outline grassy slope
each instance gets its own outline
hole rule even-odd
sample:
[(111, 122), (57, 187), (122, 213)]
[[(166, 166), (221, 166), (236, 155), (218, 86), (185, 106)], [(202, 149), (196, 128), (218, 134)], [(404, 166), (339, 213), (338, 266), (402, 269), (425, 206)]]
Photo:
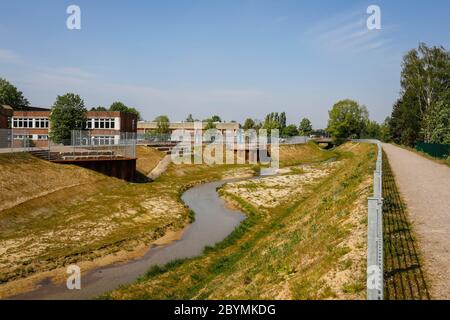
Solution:
[(148, 147), (144, 146), (137, 146), (136, 152), (138, 160), (137, 161), (137, 170), (143, 174), (148, 175), (164, 157), (165, 153), (159, 151), (153, 148)]
[[(179, 201), (179, 194), (188, 187), (197, 183), (219, 179), (225, 174), (232, 174), (237, 170), (248, 170), (248, 167), (226, 166), (171, 166), (166, 174), (153, 183), (131, 184), (74, 166), (52, 164), (33, 157), (27, 154), (0, 155), (2, 195), (1, 204), (10, 203), (6, 210), (0, 211), (0, 283), (29, 276), (38, 272), (50, 270), (72, 263), (94, 259), (119, 250), (131, 250), (140, 244), (149, 242), (163, 235), (168, 229), (180, 230), (190, 218), (190, 213)], [(138, 170), (143, 173), (151, 170), (163, 155), (156, 150), (145, 148), (138, 148)], [(306, 148), (305, 154), (311, 154), (311, 147), (303, 146), (296, 149)]]
[(321, 148), (316, 144), (312, 142), (302, 145), (280, 145), (280, 166), (291, 166), (302, 163), (311, 163), (323, 161), (336, 157), (336, 155), (334, 152), (325, 150)]
[(68, 196), (74, 193), (74, 189), (81, 191), (88, 185), (105, 182), (110, 179), (100, 174), (74, 166), (62, 166), (38, 159), (26, 153), (16, 153), (14, 154), (4, 154), (0, 155), (0, 184), (2, 192), (0, 194), (0, 211), (7, 209), (41, 196), (57, 192), (60, 197)]
[[(375, 151), (374, 146), (347, 144), (338, 151), (342, 160), (333, 173), (324, 178), (317, 184), (306, 189), (302, 197), (296, 197), (267, 212), (254, 207), (237, 197), (233, 199), (249, 217), (226, 239), (212, 248), (207, 248), (201, 257), (171, 263), (164, 267), (153, 267), (147, 275), (134, 284), (117, 289), (105, 297), (117, 299), (201, 299), (216, 298), (259, 299), (263, 298), (274, 299), (363, 298), (365, 285), (366, 219), (366, 205), (371, 186), (371, 177), (374, 167)], [(284, 163), (298, 163), (304, 159), (288, 157)], [(312, 157), (306, 157), (306, 162), (310, 162)]]
[[(140, 244), (149, 242), (162, 236), (168, 229), (179, 230), (190, 220), (190, 213), (179, 201), (179, 194), (190, 185), (204, 181), (220, 179), (223, 174), (237, 168), (233, 166), (217, 166), (212, 168), (205, 166), (171, 166), (166, 174), (154, 183), (131, 184), (84, 169), (73, 166), (57, 165), (42, 161), (25, 154), (15, 155), (13, 161), (1, 156), (2, 170), (2, 199), (16, 199), (25, 190), (27, 195), (39, 190), (43, 191), (61, 188), (57, 191), (37, 197), (24, 199), (20, 204), (0, 212), (0, 283), (29, 276), (37, 272), (51, 270), (71, 263), (89, 260), (122, 250), (132, 250)], [(73, 188), (65, 188), (75, 182), (83, 183)], [(8, 191), (3, 193), (3, 187)]]

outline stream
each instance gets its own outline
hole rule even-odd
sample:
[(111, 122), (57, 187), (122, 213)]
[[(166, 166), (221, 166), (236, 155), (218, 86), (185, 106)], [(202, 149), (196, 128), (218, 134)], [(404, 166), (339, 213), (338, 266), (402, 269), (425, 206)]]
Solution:
[(90, 270), (81, 276), (81, 290), (68, 290), (65, 283), (53, 283), (50, 278), (40, 282), (35, 290), (12, 297), (12, 299), (34, 299), (39, 300), (66, 299), (91, 299), (110, 291), (121, 285), (133, 283), (136, 279), (145, 274), (152, 265), (163, 265), (173, 260), (199, 256), (206, 246), (211, 246), (223, 240), (245, 219), (245, 215), (240, 212), (226, 208), (224, 200), (219, 197), (216, 189), (227, 183), (237, 180), (228, 180), (202, 184), (187, 190), (182, 196), (182, 200), (189, 208), (195, 212), (195, 220), (184, 232), (181, 239), (162, 246), (152, 245), (143, 256), (137, 259), (122, 263), (118, 263)]

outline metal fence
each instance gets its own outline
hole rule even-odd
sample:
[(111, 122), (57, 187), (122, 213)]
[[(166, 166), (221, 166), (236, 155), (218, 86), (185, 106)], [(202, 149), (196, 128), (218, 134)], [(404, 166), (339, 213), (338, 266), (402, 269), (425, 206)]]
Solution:
[(136, 140), (133, 139), (129, 140), (120, 140), (114, 143), (100, 143), (95, 140), (84, 141), (78, 144), (74, 143), (73, 139), (68, 140), (63, 140), (56, 143), (49, 140), (48, 149), (48, 156), (49, 160), (71, 160), (96, 159), (103, 159), (136, 158)]
[(27, 151), (39, 150), (48, 148), (48, 136), (45, 134), (34, 134), (32, 130), (26, 129), (0, 129), (0, 153), (29, 152)]
[(383, 249), (383, 209), (382, 186), (382, 146), (380, 141), (376, 140), (360, 140), (352, 140), (356, 142), (372, 143), (377, 145), (377, 157), (376, 166), (374, 174), (374, 183), (373, 188), (374, 192), (373, 197), (368, 198), (368, 241), (367, 264), (367, 300), (383, 300), (384, 292), (384, 271), (383, 264), (384, 260)]
[(292, 137), (282, 137), (279, 139), (279, 143), (282, 144), (286, 145), (305, 144), (309, 141), (311, 140), (311, 138), (306, 136), (294, 136)]
[(35, 130), (21, 129), (0, 129), (0, 153), (32, 152), (42, 158), (50, 160), (64, 160), (90, 158), (136, 158), (136, 144), (137, 134), (125, 132), (103, 132), (101, 135), (97, 134), (93, 135), (90, 131), (82, 131), (76, 130), (72, 131), (71, 138), (54, 142), (48, 139), (48, 134), (34, 134)]
[(450, 157), (450, 144), (443, 144), (423, 143), (417, 143), (415, 147), (416, 150), (426, 153), (434, 157), (439, 158), (446, 159), (444, 158)]

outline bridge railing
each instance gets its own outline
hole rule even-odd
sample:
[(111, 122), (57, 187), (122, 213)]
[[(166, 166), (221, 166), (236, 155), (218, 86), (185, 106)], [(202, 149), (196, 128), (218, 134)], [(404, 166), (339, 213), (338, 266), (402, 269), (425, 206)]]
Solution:
[(382, 149), (381, 142), (377, 140), (367, 140), (362, 139), (353, 141), (357, 142), (377, 144), (377, 156), (376, 167), (374, 172), (373, 197), (368, 198), (368, 241), (367, 264), (367, 300), (383, 300), (384, 294), (384, 272), (383, 263), (384, 259), (383, 248), (383, 209), (382, 186)]

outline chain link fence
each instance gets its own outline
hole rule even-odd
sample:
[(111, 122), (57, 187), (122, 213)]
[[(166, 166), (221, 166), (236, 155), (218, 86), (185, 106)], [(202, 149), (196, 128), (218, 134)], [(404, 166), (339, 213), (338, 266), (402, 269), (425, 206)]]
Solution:
[(0, 153), (30, 152), (44, 159), (51, 160), (72, 160), (116, 158), (136, 158), (136, 148), (137, 134), (132, 132), (121, 132), (113, 131), (100, 134), (94, 134), (90, 131), (84, 130), (76, 130), (72, 131), (70, 139), (63, 139), (56, 142), (49, 139), (48, 134), (36, 134), (34, 130), (20, 129), (0, 129)]

